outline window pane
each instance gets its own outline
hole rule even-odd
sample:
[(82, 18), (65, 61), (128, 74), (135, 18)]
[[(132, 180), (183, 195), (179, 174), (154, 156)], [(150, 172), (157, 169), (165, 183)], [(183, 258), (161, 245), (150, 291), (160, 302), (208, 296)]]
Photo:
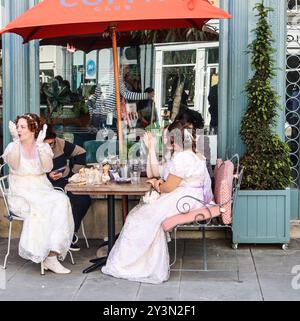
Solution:
[(164, 65), (183, 64), (195, 64), (196, 62), (196, 50), (185, 50), (181, 51), (168, 51), (164, 53), (164, 58), (163, 63)]
[(180, 106), (178, 105), (183, 104), (190, 107), (194, 107), (194, 99), (195, 77), (195, 71), (193, 66), (189, 66), (187, 67), (171, 67), (163, 68), (163, 82), (162, 86), (163, 100), (163, 108), (168, 110), (171, 114), (174, 109), (174, 112)]
[(214, 64), (219, 63), (219, 48), (210, 48), (208, 51), (208, 64)]

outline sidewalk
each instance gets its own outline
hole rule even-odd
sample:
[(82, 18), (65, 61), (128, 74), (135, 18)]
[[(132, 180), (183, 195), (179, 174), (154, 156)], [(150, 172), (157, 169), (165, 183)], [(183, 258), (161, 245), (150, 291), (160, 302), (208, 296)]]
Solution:
[[(76, 265), (72, 266), (69, 257), (66, 258), (64, 265), (72, 269), (72, 273), (68, 275), (59, 275), (46, 271), (45, 277), (40, 275), (40, 265), (23, 260), (17, 255), (18, 240), (13, 240), (11, 253), (6, 271), (1, 270), (0, 288), (3, 288), (4, 272), (6, 276), (6, 290), (0, 289), (0, 301), (9, 300), (38, 300), (97, 301), (124, 301), (141, 300), (154, 301), (227, 300), (249, 300), (253, 301), (274, 300), (300, 300), (300, 279), (295, 278), (296, 274), (292, 274), (292, 268), (298, 264), (296, 273), (300, 274), (300, 240), (292, 240), (288, 251), (283, 251), (280, 245), (257, 246), (239, 245), (238, 255), (241, 283), (237, 283), (237, 275), (234, 271), (228, 272), (172, 272), (169, 281), (159, 285), (142, 284), (114, 278), (104, 275), (99, 271), (83, 275), (82, 270), (90, 264), (89, 259), (94, 258), (99, 241), (90, 241), (91, 248), (87, 250), (83, 240), (80, 239), (81, 251), (74, 254)], [(235, 255), (228, 240), (217, 239), (219, 240), (208, 240), (208, 264), (210, 268), (221, 269), (236, 269)], [(179, 241), (179, 258), (177, 266), (182, 265), (187, 268), (201, 267), (201, 245), (199, 240), (189, 239)], [(7, 239), (0, 239), (0, 256), (2, 265), (6, 248)], [(292, 289), (292, 278), (299, 289)]]

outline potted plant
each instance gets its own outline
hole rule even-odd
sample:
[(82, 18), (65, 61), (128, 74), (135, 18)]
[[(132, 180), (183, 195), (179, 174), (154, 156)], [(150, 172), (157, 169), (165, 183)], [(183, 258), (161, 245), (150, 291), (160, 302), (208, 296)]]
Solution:
[(55, 79), (42, 89), (47, 98), (47, 105), (46, 114), (45, 116), (48, 123), (52, 123), (53, 122), (53, 118), (56, 118), (62, 115), (63, 111), (63, 107), (71, 102), (71, 99), (68, 86), (64, 86), (60, 87), (58, 81)]
[(78, 124), (82, 127), (88, 127), (90, 122), (89, 108), (88, 110), (88, 108), (84, 97), (76, 97), (76, 98), (73, 103), (72, 113), (74, 118), (76, 119)]
[(288, 188), (292, 182), (290, 174), (291, 164), (289, 156), (289, 148), (273, 130), (276, 123), (277, 111), (279, 107), (277, 94), (270, 82), (275, 74), (272, 43), (273, 42), (271, 28), (267, 20), (268, 13), (273, 9), (266, 8), (263, 2), (256, 4), (255, 8), (258, 12), (258, 23), (254, 31), (256, 36), (253, 42), (248, 46), (251, 57), (251, 65), (254, 72), (253, 76), (246, 84), (246, 92), (248, 100), (248, 107), (241, 124), (240, 135), (247, 147), (247, 152), (242, 158), (241, 162), (244, 167), (244, 173), (241, 191), (238, 196), (233, 223), (233, 242), (237, 247), (237, 243), (283, 243), (285, 249), (289, 239), (290, 201), (290, 192)]

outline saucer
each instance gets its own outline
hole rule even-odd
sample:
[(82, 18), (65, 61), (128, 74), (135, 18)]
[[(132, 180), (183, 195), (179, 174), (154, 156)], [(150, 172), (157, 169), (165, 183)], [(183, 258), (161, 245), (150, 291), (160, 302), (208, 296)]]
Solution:
[(115, 182), (121, 184), (126, 183), (130, 183), (131, 181), (131, 179), (129, 178), (119, 178), (115, 180)]

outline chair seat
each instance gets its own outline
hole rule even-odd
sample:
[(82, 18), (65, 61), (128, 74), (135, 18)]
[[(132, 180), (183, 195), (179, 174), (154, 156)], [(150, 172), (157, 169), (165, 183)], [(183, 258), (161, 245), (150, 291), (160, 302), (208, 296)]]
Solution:
[(175, 215), (164, 220), (161, 225), (162, 225), (164, 231), (168, 232), (178, 225), (186, 224), (196, 222), (194, 221), (199, 222), (205, 220), (207, 220), (214, 217), (220, 216), (222, 211), (220, 206), (218, 205), (212, 205), (207, 208), (201, 208), (195, 209), (187, 213), (183, 213)]

